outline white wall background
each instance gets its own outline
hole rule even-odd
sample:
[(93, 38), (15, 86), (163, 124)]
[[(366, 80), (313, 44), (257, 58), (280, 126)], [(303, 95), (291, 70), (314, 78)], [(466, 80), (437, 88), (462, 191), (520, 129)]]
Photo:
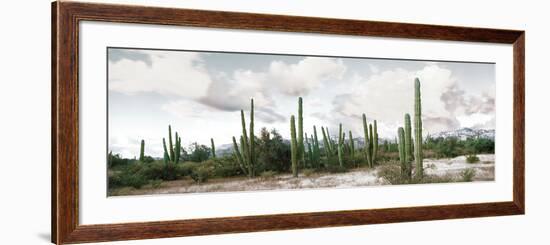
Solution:
[[(526, 192), (527, 214), (523, 216), (499, 217), (332, 228), (223, 235), (111, 243), (118, 244), (280, 244), (288, 243), (299, 244), (395, 244), (399, 243), (418, 244), (495, 244), (526, 243), (543, 244), (548, 242), (547, 231), (550, 205), (548, 176), (550, 171), (546, 138), (550, 136), (547, 129), (548, 110), (545, 105), (549, 103), (548, 56), (550, 52), (550, 33), (547, 24), (550, 20), (544, 1), (424, 1), (388, 0), (371, 2), (356, 0), (320, 1), (276, 0), (254, 1), (241, 0), (223, 1), (207, 0), (181, 1), (159, 0), (155, 1), (137, 0), (127, 0), (122, 2), (205, 9), (376, 20), (501, 28), (522, 29), (527, 30), (526, 57), (526, 132), (526, 169), (527, 188)], [(0, 196), (0, 244), (48, 244), (50, 223), (50, 2), (43, 0), (5, 2), (0, 9), (1, 26), (0, 49), (0, 175)]]

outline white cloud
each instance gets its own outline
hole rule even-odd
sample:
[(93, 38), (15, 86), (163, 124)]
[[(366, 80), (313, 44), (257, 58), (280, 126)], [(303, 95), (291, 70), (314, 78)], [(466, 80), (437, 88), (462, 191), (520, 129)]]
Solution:
[(218, 74), (209, 88), (206, 95), (199, 100), (203, 103), (221, 110), (228, 111), (248, 110), (250, 106), (250, 98), (254, 98), (254, 103), (258, 112), (258, 119), (268, 123), (279, 122), (285, 120), (285, 116), (276, 113), (278, 108), (274, 97), (280, 97), (280, 94), (293, 96), (304, 95), (308, 94), (312, 90), (321, 87), (321, 83), (333, 79), (341, 79), (347, 69), (341, 59), (319, 58), (307, 57), (294, 64), (290, 64), (280, 61), (272, 61), (267, 71), (257, 72), (249, 70), (235, 70), (231, 75), (223, 74)]
[(124, 59), (109, 62), (109, 89), (113, 91), (119, 92), (130, 95), (138, 93), (149, 92), (155, 92), (164, 95), (172, 95), (181, 96), (187, 98), (197, 98), (205, 95), (208, 87), (211, 83), (211, 79), (208, 73), (204, 67), (198, 53), (188, 52), (171, 52), (151, 51), (150, 55), (153, 65), (149, 65), (139, 60)]
[[(494, 114), (494, 98), (488, 95), (479, 96), (475, 95), (465, 96), (460, 87), (459, 81), (453, 76), (450, 70), (442, 68), (435, 64), (429, 64), (422, 69), (415, 71), (400, 69), (387, 70), (367, 78), (351, 93), (335, 97), (334, 103), (335, 121), (358, 120), (364, 112), (369, 118), (377, 120), (384, 125), (402, 125), (404, 114), (409, 113), (413, 118), (414, 108), (414, 80), (417, 76), (421, 82), (422, 108), (424, 128), (429, 129), (430, 133), (471, 125), (466, 119), (458, 120), (458, 116), (465, 116), (477, 113)], [(442, 96), (449, 92), (448, 98)], [(481, 119), (475, 123), (483, 123)], [(396, 132), (387, 132), (392, 134)]]
[(270, 81), (274, 82), (283, 93), (290, 95), (303, 95), (308, 93), (313, 89), (320, 87), (322, 81), (333, 79), (341, 79), (346, 70), (346, 67), (341, 59), (336, 59), (312, 57), (306, 57), (296, 64), (289, 64), (279, 61), (273, 61), (269, 68), (269, 77)]

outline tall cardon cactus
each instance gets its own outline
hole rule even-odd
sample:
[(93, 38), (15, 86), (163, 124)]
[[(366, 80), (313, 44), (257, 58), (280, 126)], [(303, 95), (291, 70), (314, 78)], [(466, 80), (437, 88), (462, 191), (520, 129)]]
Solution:
[(298, 158), (300, 162), (299, 165), (304, 166), (305, 164), (305, 148), (304, 141), (303, 120), (303, 102), (302, 97), (299, 97), (298, 102), (298, 126), (297, 137), (298, 151)]
[(168, 135), (169, 141), (169, 148), (167, 148), (165, 138), (163, 138), (164, 159), (165, 164), (166, 163), (178, 163), (180, 158), (181, 148), (181, 137), (179, 137), (177, 131), (175, 134), (175, 145), (172, 144), (172, 134), (171, 125), (169, 125), (169, 137)]
[(363, 123), (364, 137), (365, 144), (364, 148), (364, 152), (367, 163), (369, 167), (373, 167), (372, 160), (371, 152), (370, 147), (371, 149), (370, 139), (367, 121), (366, 120), (366, 116), (364, 113), (362, 116)]
[(295, 119), (294, 115), (292, 115), (290, 121), (291, 141), (291, 159), (292, 167), (291, 165), (293, 176), (294, 177), (298, 177), (298, 152), (299, 150), (297, 141), (296, 136), (296, 132)]
[(140, 150), (139, 161), (142, 162), (143, 162), (145, 157), (144, 153), (145, 143), (145, 142), (142, 138), (140, 146)]
[(214, 140), (215, 139), (211, 138), (211, 146), (212, 158), (216, 158), (216, 152), (215, 147)]
[(415, 166), (415, 176), (418, 180), (423, 178), (423, 163), (422, 140), (422, 136), (421, 101), (420, 81), (417, 77), (415, 80), (415, 101), (414, 105), (415, 111), (414, 124), (415, 146), (414, 144)]
[(413, 151), (411, 150), (413, 149), (412, 145), (411, 124), (410, 115), (407, 113), (404, 118), (405, 125), (404, 132), (404, 151), (406, 167), (407, 167), (406, 172), (406, 176), (407, 178), (411, 178), (412, 172)]
[(241, 110), (241, 120), (242, 134), (240, 138), (240, 151), (235, 138), (233, 136), (234, 146), (234, 152), (237, 156), (238, 161), (241, 165), (241, 169), (250, 177), (254, 177), (255, 175), (256, 160), (255, 151), (255, 146), (254, 123), (254, 101), (255, 100), (251, 99), (250, 122), (249, 126), (250, 134), (249, 136), (247, 132), (245, 116), (243, 110)]
[(316, 127), (314, 124), (313, 129), (314, 135), (311, 137), (313, 137), (312, 142), (313, 140), (313, 158), (315, 167), (318, 168), (320, 165), (320, 150), (318, 138), (317, 133)]
[(340, 122), (339, 126), (339, 130), (338, 147), (338, 159), (340, 167), (343, 167), (343, 152), (344, 136), (342, 130), (342, 125)]
[(398, 130), (398, 149), (400, 162), (401, 174), (402, 177), (406, 177), (407, 175), (408, 168), (407, 163), (406, 152), (405, 133), (403, 127), (399, 127)]
[(349, 133), (350, 149), (350, 155), (352, 164), (355, 166), (355, 148), (352, 132), (350, 129)]

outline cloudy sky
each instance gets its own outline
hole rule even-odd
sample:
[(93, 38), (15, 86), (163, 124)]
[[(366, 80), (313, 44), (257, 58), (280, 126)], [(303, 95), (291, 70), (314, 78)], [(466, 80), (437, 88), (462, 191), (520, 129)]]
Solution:
[(240, 110), (244, 109), (248, 116), (250, 97), (255, 99), (256, 133), (263, 127), (276, 128), (285, 138), (289, 138), (289, 117), (297, 112), (297, 101), (299, 96), (303, 97), (305, 132), (311, 132), (313, 125), (328, 126), (332, 135), (337, 134), (337, 125), (341, 122), (346, 131), (351, 129), (355, 136), (362, 136), (361, 114), (366, 113), (368, 121), (377, 120), (380, 138), (393, 138), (406, 113), (413, 115), (414, 78), (419, 77), (421, 84), (424, 134), (433, 133), (467, 127), (494, 129), (495, 122), (495, 68), (493, 64), (352, 58), (317, 57), (299, 56), (208, 52), (170, 51), (108, 48), (109, 149), (126, 157), (138, 156), (140, 139), (146, 139), (146, 155), (162, 156), (162, 137), (167, 137), (168, 124), (181, 135), (184, 147), (193, 142), (209, 145), (211, 136), (218, 145), (231, 143), (232, 136), (240, 136)]

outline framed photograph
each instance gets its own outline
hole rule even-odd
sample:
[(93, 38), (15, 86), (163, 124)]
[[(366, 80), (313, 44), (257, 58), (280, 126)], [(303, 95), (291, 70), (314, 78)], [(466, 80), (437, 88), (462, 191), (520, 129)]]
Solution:
[(62, 244), (339, 226), (523, 214), (525, 210), (524, 191), (524, 31), (243, 13), (57, 1), (52, 7), (52, 242)]

